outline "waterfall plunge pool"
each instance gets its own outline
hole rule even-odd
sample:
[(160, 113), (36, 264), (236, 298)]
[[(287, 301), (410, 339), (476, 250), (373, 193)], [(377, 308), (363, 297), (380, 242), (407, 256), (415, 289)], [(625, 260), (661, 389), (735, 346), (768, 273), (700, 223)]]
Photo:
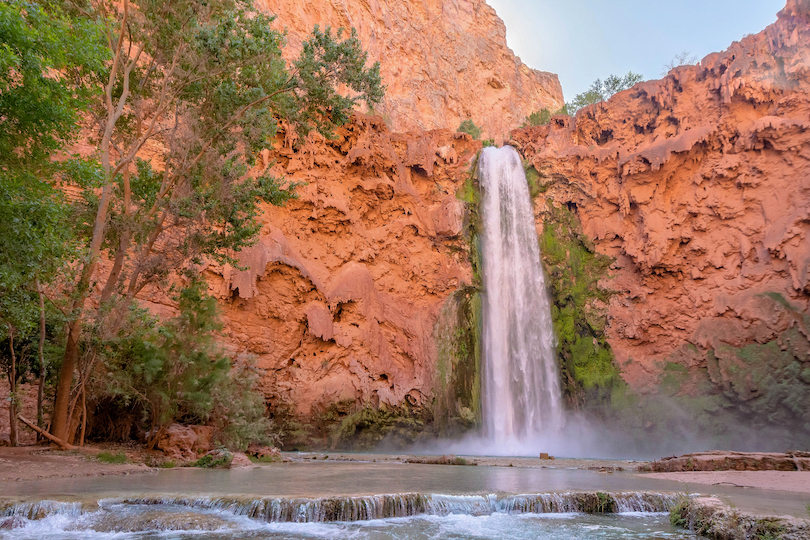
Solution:
[[(532, 538), (616, 539), (621, 538), (670, 539), (697, 538), (692, 533), (671, 527), (666, 512), (680, 492), (688, 491), (719, 495), (742, 510), (782, 514), (803, 511), (803, 503), (796, 494), (715, 486), (701, 488), (624, 473), (604, 474), (589, 470), (510, 467), (478, 467), (385, 463), (304, 462), (265, 465), (250, 469), (224, 470), (177, 469), (127, 476), (108, 476), (45, 480), (4, 485), (0, 529), (4, 519), (17, 528), (0, 531), (1, 539), (197, 539), (201, 540), (347, 538), (368, 539), (417, 539), (440, 538), (471, 539)], [(584, 493), (612, 493), (618, 514), (596, 515), (573, 513)]]

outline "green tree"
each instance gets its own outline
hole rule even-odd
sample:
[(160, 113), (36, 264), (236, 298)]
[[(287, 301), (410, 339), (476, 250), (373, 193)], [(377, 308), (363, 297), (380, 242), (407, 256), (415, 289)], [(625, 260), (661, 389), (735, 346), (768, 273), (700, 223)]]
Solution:
[(605, 101), (617, 93), (631, 88), (636, 84), (643, 81), (643, 76), (630, 71), (623, 77), (611, 75), (604, 80), (597, 79), (586, 92), (577, 95), (571, 102), (567, 103), (567, 114), (574, 115), (582, 108), (587, 106)]
[[(370, 67), (355, 33), (316, 28), (299, 56), (288, 69), (281, 56), (284, 35), (270, 27), (273, 19), (255, 10), (250, 0), (137, 0), (129, 1), (87, 0), (74, 2), (76, 15), (104, 24), (110, 61), (95, 79), (98, 99), (90, 111), (94, 123), (97, 163), (87, 162), (75, 168), (85, 180), (87, 241), (78, 272), (67, 329), (67, 341), (58, 382), (52, 426), (53, 436), (72, 440), (69, 415), (71, 397), (85, 392), (83, 380), (73, 389), (73, 376), (80, 363), (83, 326), (91, 322), (102, 337), (114, 335), (121, 316), (109, 317), (114, 305), (125, 312), (145, 287), (164, 281), (205, 257), (222, 262), (233, 262), (232, 254), (256, 240), (260, 202), (279, 204), (294, 196), (293, 188), (266, 174), (248, 175), (260, 150), (275, 136), (279, 120), (286, 120), (301, 136), (314, 128), (329, 137), (334, 126), (345, 122), (357, 102), (379, 103), (383, 95), (378, 63)], [(102, 288), (95, 318), (84, 311), (94, 278)], [(114, 261), (108, 274), (98, 275), (98, 260), (105, 249)]]
[(38, 333), (37, 359), (40, 376), (38, 419), (41, 425), (44, 375), (46, 327), (45, 289), (57, 276), (72, 251), (70, 230), (67, 226), (68, 207), (60, 193), (52, 187), (52, 182), (66, 162), (53, 162), (50, 155), (61, 150), (69, 139), (76, 134), (79, 112), (88, 101), (87, 86), (75, 82), (102, 65), (103, 55), (95, 45), (100, 37), (99, 27), (88, 21), (74, 21), (63, 12), (56, 2), (10, 0), (0, 4), (0, 337), (6, 345), (0, 353), (11, 388), (10, 412), (12, 444), (16, 444), (17, 375), (31, 366), (21, 365), (21, 361), (32, 358), (31, 354), (21, 354), (17, 347), (29, 344)]
[(476, 140), (480, 139), (482, 132), (481, 128), (475, 125), (471, 119), (467, 119), (462, 122), (458, 128), (456, 132), (466, 133), (472, 136)]
[(544, 108), (529, 115), (525, 120), (522, 127), (530, 127), (543, 125), (547, 125), (550, 123), (553, 116), (562, 115), (568, 115), (568, 105), (564, 104), (560, 109), (553, 111), (547, 108)]

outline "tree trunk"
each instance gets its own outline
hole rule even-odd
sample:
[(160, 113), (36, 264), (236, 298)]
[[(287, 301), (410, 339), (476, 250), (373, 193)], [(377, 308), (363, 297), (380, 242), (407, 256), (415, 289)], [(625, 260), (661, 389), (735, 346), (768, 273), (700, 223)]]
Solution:
[(82, 447), (84, 446), (87, 422), (87, 415), (86, 394), (86, 390), (84, 386), (82, 388), (82, 419), (80, 437), (79, 442), (79, 446)]
[[(130, 244), (130, 231), (131, 223), (127, 221), (121, 235), (116, 253), (114, 258), (114, 262), (106, 283), (101, 293), (99, 305), (99, 317), (113, 293), (120, 277), (123, 269), (124, 260)], [(131, 203), (130, 173), (130, 169), (128, 166), (123, 169), (122, 182), (124, 194), (123, 203), (123, 207), (124, 215), (129, 218), (131, 211), (130, 207)]]
[[(38, 355), (40, 367), (40, 371), (38, 384), (37, 401), (37, 426), (42, 430), (44, 422), (43, 403), (46, 369), (44, 357), (44, 347), (46, 336), (46, 323), (44, 297), (37, 280), (35, 284), (38, 293), (40, 313), (40, 334), (38, 348)], [(37, 437), (38, 442), (42, 440), (42, 435), (38, 432)]]
[(9, 324), (9, 344), (11, 356), (11, 365), (8, 374), (10, 389), (9, 411), (10, 429), (10, 445), (15, 448), (18, 445), (17, 428), (17, 392), (16, 369), (16, 357), (14, 349), (14, 337), (13, 330)]
[(82, 315), (86, 300), (89, 296), (91, 279), (96, 267), (103, 242), (108, 213), (108, 209), (112, 193), (112, 184), (108, 183), (104, 186), (99, 207), (95, 218), (93, 236), (87, 259), (82, 269), (71, 311), (71, 319), (68, 324), (68, 331), (66, 347), (58, 380), (51, 425), (51, 433), (56, 437), (63, 440), (68, 440), (69, 423), (68, 412), (74, 372), (79, 363), (79, 345), (81, 337)]
[(67, 440), (68, 424), (69, 420), (68, 415), (70, 404), (70, 396), (74, 372), (79, 359), (79, 352), (78, 343), (80, 336), (81, 319), (77, 317), (70, 321), (68, 329), (67, 343), (57, 384), (55, 401), (51, 424), (51, 434), (58, 439)]

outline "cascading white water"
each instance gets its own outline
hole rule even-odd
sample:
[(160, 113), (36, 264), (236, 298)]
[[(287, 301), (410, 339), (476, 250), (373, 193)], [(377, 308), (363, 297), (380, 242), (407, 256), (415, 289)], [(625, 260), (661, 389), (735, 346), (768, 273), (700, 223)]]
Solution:
[(479, 164), (479, 176), (482, 192), (482, 214), (484, 223), (482, 241), (483, 275), (483, 370), (482, 383), (484, 432), (486, 437), (495, 441), (522, 441), (555, 434), (561, 427), (563, 416), (560, 382), (555, 357), (555, 344), (548, 293), (546, 288), (530, 195), (520, 156), (514, 148), (506, 146), (498, 149), (492, 147), (483, 149)]

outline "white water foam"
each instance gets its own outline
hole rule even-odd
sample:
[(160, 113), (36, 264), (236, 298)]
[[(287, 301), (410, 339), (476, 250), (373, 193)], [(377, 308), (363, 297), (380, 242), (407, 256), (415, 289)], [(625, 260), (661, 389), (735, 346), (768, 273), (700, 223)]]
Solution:
[(482, 241), (483, 275), (483, 365), (482, 385), (484, 436), (491, 441), (512, 446), (522, 441), (555, 436), (563, 426), (563, 408), (550, 306), (528, 185), (520, 156), (514, 148), (506, 146), (498, 149), (492, 147), (482, 150), (479, 166), (484, 227)]

